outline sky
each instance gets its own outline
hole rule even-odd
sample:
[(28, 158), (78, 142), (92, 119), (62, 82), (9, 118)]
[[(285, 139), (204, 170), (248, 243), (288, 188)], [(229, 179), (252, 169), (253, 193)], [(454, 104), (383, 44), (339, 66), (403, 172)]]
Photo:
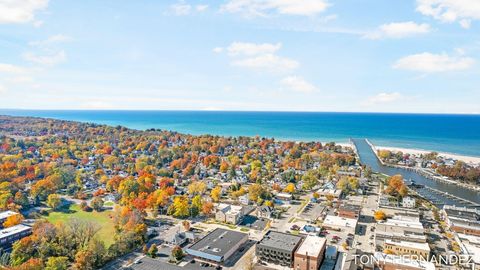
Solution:
[(25, 109), (82, 109), (302, 111), (441, 113), (480, 114), (480, 0), (219, 0), (215, 1), (185, 0), (0, 0), (0, 108)]

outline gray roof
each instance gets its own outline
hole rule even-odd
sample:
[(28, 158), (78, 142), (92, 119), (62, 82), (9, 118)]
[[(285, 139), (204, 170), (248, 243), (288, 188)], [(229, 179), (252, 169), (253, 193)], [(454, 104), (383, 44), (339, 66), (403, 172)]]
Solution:
[(191, 250), (205, 253), (210, 255), (222, 257), (227, 253), (246, 237), (249, 235), (237, 231), (227, 230), (222, 228), (218, 228), (208, 234), (203, 238), (187, 249), (187, 253), (190, 249)]
[(270, 247), (290, 252), (292, 252), (296, 249), (298, 245), (302, 240), (303, 238), (300, 236), (293, 235), (274, 231), (269, 230), (265, 235), (261, 241), (256, 245), (259, 245), (265, 247)]

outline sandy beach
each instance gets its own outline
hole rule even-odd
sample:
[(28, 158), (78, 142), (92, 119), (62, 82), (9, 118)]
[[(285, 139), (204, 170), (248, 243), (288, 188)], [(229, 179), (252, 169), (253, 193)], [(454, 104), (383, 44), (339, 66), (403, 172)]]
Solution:
[[(478, 165), (480, 164), (480, 157), (466, 156), (455, 154), (438, 152), (438, 155), (447, 158), (449, 158), (466, 162), (467, 164)], [(395, 152), (402, 151), (400, 152), (418, 155), (433, 152), (428, 150), (412, 149), (396, 147), (379, 146), (375, 146), (376, 149), (379, 150), (381, 149), (388, 150)]]

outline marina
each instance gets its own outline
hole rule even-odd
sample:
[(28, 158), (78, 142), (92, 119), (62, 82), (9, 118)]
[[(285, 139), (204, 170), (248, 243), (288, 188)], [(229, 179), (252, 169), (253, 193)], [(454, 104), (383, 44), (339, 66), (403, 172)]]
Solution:
[(480, 194), (476, 191), (459, 185), (455, 185), (448, 182), (435, 180), (421, 174), (414, 170), (383, 165), (378, 159), (367, 139), (351, 139), (352, 144), (353, 144), (362, 164), (366, 165), (371, 167), (373, 171), (388, 175), (390, 176), (398, 174), (402, 175), (405, 180), (414, 183), (412, 189), (416, 191), (419, 195), (425, 198), (435, 204), (441, 206), (446, 204), (451, 205), (480, 208)]

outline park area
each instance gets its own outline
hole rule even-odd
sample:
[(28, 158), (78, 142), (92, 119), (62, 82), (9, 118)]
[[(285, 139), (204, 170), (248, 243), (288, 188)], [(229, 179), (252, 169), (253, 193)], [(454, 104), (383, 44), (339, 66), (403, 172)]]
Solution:
[(68, 220), (75, 219), (96, 223), (100, 229), (97, 234), (98, 239), (103, 240), (106, 246), (109, 247), (114, 241), (113, 237), (115, 236), (114, 227), (112, 216), (112, 211), (106, 210), (99, 212), (93, 211), (87, 212), (82, 210), (78, 204), (71, 204), (68, 209), (56, 212), (52, 212), (47, 216), (44, 217), (53, 224), (60, 222), (67, 222)]

